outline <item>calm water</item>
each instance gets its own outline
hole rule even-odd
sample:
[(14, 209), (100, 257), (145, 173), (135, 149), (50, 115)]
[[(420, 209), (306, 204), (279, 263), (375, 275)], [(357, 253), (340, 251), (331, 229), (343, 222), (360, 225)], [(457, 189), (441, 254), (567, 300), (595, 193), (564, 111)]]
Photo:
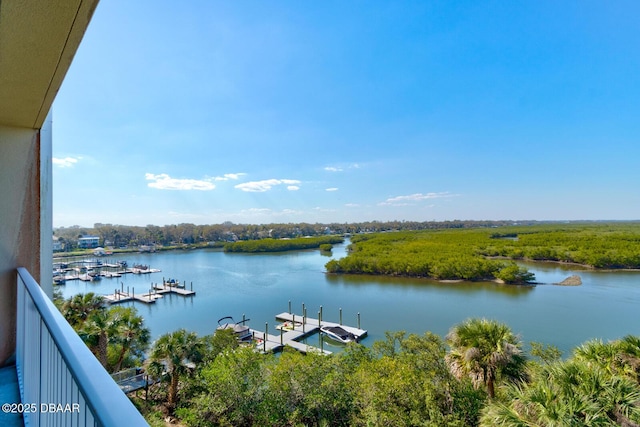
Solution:
[[(361, 315), (361, 326), (369, 331), (369, 337), (362, 343), (367, 344), (384, 337), (384, 332), (402, 330), (421, 334), (428, 330), (444, 336), (451, 326), (470, 317), (486, 317), (505, 322), (526, 342), (539, 341), (555, 345), (565, 351), (591, 338), (614, 339), (629, 334), (640, 335), (640, 272), (598, 272), (542, 263), (526, 265), (536, 276), (538, 282), (551, 283), (560, 281), (572, 274), (580, 274), (583, 286), (567, 287), (544, 285), (525, 287), (498, 285), (491, 283), (444, 283), (408, 279), (325, 275), (323, 266), (331, 257), (316, 251), (307, 251), (272, 254), (229, 254), (216, 250), (196, 250), (167, 252), (152, 254), (127, 254), (121, 257), (112, 257), (109, 261), (124, 259), (131, 265), (137, 263), (146, 264), (163, 272), (146, 275), (125, 275), (117, 279), (104, 279), (99, 282), (70, 281), (62, 287), (65, 298), (80, 292), (112, 293), (116, 287), (135, 288), (136, 293), (148, 291), (151, 283), (161, 283), (163, 277), (192, 282), (197, 295), (189, 298), (169, 294), (154, 304), (133, 303), (144, 317), (153, 337), (182, 327), (202, 335), (213, 333), (219, 318), (230, 315), (239, 321), (245, 313), (251, 327), (263, 330), (267, 321), (272, 332), (276, 323), (273, 316), (288, 309), (289, 300), (295, 313), (301, 313), (304, 302), (309, 316), (316, 317), (319, 307), (323, 305), (323, 319), (337, 321), (342, 307), (344, 323), (356, 326), (358, 311)], [(345, 256), (344, 245), (333, 248), (333, 258)]]

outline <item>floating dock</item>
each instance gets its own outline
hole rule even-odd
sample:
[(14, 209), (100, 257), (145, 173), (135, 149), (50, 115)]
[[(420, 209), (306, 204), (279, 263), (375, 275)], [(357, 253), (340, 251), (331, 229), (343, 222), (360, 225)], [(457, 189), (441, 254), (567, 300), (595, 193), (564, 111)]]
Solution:
[(154, 291), (158, 294), (171, 293), (175, 293), (184, 296), (193, 296), (196, 292), (191, 289), (187, 289), (184, 287), (172, 286), (166, 284), (162, 285), (157, 284), (153, 286)]
[(107, 295), (103, 295), (103, 298), (111, 304), (113, 304), (130, 301), (136, 301), (143, 302), (148, 304), (155, 303), (157, 299), (162, 298), (164, 294), (174, 293), (183, 296), (193, 296), (197, 293), (192, 290), (166, 285), (161, 285), (155, 284), (147, 293), (137, 294), (132, 291), (131, 295), (128, 291), (124, 291), (124, 286), (119, 290), (115, 290), (115, 293)]
[(313, 352), (321, 354), (330, 354), (333, 352), (314, 346), (299, 342), (306, 337), (316, 333), (320, 333), (320, 326), (339, 326), (354, 335), (358, 342), (368, 334), (366, 330), (341, 324), (308, 317), (287, 312), (283, 312), (275, 316), (277, 320), (287, 323), (288, 329), (276, 329), (276, 336), (267, 332), (251, 329), (252, 334), (257, 349), (263, 352), (276, 352), (280, 351), (287, 346), (291, 347), (303, 353)]
[(148, 304), (155, 303), (157, 299), (162, 298), (162, 295), (157, 294), (149, 292), (149, 293), (138, 294), (132, 293), (131, 294), (125, 291), (116, 290), (115, 294), (103, 295), (104, 299), (111, 304), (115, 304), (130, 301), (136, 301), (143, 302)]

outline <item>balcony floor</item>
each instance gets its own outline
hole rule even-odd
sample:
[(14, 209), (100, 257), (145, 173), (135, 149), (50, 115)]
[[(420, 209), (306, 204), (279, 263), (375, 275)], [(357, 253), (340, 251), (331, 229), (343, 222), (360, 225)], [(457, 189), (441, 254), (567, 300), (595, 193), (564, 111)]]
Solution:
[[(0, 404), (11, 403), (21, 403), (15, 364), (4, 367), (0, 368)], [(0, 411), (0, 426), (12, 427), (17, 426), (23, 427), (23, 422), (22, 415), (17, 413), (5, 413), (4, 411)]]

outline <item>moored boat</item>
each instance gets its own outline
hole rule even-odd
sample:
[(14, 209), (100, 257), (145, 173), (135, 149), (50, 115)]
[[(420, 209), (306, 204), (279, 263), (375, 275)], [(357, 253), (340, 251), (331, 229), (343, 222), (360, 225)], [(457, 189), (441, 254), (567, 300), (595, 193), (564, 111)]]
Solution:
[(335, 340), (345, 344), (351, 342), (358, 342), (358, 337), (352, 333), (339, 326), (322, 326), (320, 329), (322, 333), (326, 334), (326, 335)]
[(231, 329), (236, 337), (240, 341), (249, 341), (252, 339), (252, 335), (251, 331), (249, 327), (243, 324), (250, 320), (248, 319), (239, 322), (235, 322), (231, 316), (227, 316), (218, 320), (218, 325), (217, 330), (224, 330)]

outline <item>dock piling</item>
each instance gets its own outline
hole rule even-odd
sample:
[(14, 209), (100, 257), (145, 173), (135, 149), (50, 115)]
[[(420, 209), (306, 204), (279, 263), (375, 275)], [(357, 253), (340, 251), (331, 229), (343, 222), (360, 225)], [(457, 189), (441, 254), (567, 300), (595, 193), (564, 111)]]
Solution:
[(291, 300), (289, 300), (288, 303), (288, 313), (291, 314)]
[(321, 311), (318, 311), (318, 327), (321, 327)]
[(357, 315), (357, 326), (359, 330), (360, 328), (360, 312), (358, 312)]
[(281, 327), (280, 332), (280, 345), (283, 345), (283, 330)]
[(265, 322), (265, 332), (263, 342), (263, 351), (266, 352), (266, 345), (268, 334), (268, 322)]
[(342, 308), (339, 308), (339, 324), (342, 325)]

